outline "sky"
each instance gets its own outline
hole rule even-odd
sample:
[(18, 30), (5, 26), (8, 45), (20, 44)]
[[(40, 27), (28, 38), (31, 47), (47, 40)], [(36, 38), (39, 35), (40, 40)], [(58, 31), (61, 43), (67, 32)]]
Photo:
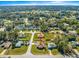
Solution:
[(79, 0), (0, 0), (1, 1), (79, 1)]
[(45, 0), (40, 1), (42, 0), (38, 1), (32, 0), (33, 1), (29, 0), (31, 1), (25, 1), (21, 0), (23, 1), (17, 0), (15, 0), (11, 1), (13, 0), (9, 1), (3, 1), (5, 0), (2, 1), (0, 0), (0, 6), (10, 6), (23, 5), (70, 5), (79, 6), (79, 1), (75, 1), (75, 0), (74, 1), (68, 0), (69, 1), (65, 0), (67, 1), (63, 0), (62, 1), (60, 0), (55, 0), (50, 1), (48, 0), (49, 1)]

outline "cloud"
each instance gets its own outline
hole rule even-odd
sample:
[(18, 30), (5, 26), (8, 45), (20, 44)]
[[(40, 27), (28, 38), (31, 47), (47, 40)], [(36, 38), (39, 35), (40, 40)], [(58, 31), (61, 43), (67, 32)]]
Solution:
[(0, 0), (1, 1), (79, 1), (79, 0)]
[(0, 1), (0, 5), (2, 6), (3, 5), (8, 5), (9, 7), (9, 5), (13, 6), (20, 5), (78, 5), (79, 7), (79, 1), (9, 1), (5, 2), (7, 1), (3, 2)]

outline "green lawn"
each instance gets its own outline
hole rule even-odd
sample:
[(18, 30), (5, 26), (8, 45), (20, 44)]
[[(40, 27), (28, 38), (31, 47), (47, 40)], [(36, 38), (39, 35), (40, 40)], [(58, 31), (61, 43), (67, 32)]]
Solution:
[(32, 34), (30, 33), (25, 33), (26, 37), (18, 39), (20, 40), (29, 41), (31, 37)]
[(47, 41), (51, 40), (49, 39), (54, 39), (54, 35), (56, 34), (50, 33), (44, 33), (45, 39)]
[(28, 46), (23, 46), (20, 48), (10, 49), (4, 54), (9, 55), (21, 55), (25, 53), (26, 53)]
[(54, 49), (51, 51), (53, 55), (55, 55), (59, 54), (59, 51), (56, 49)]
[(3, 50), (2, 47), (1, 49), (0, 47), (0, 54)]
[(38, 33), (35, 33), (34, 38), (33, 42), (34, 40), (34, 42), (37, 41), (38, 41)]
[(46, 49), (47, 50), (42, 50), (36, 49), (38, 48), (34, 45), (32, 45), (32, 49), (31, 50), (32, 54), (37, 55), (43, 55), (48, 54), (48, 50)]
[(30, 30), (24, 29), (26, 30), (22, 30), (22, 31), (28, 33), (26, 32), (30, 32)]
[[(50, 39), (54, 39), (54, 36), (57, 34), (49, 33), (44, 33), (45, 38), (44, 38), (46, 41), (50, 41)], [(38, 36), (37, 32), (34, 36), (34, 41), (32, 42), (38, 41)]]
[(79, 53), (79, 47), (76, 48)]

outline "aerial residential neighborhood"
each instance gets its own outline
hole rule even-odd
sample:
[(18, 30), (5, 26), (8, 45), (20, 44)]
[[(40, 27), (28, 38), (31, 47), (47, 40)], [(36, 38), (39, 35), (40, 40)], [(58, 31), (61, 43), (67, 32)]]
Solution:
[[(20, 6), (22, 5), (14, 6), (16, 5), (7, 6), (7, 7), (2, 5), (1, 7), (0, 5), (0, 57), (11, 58), (33, 58), (37, 57), (37, 58), (41, 57), (40, 58), (44, 57), (51, 58), (67, 58), (65, 57), (74, 58), (79, 58), (79, 6), (67, 6), (55, 5), (57, 6), (53, 5), (35, 5), (31, 6), (33, 5), (27, 6), (24, 5)], [(11, 2), (9, 1), (9, 3), (13, 3)]]

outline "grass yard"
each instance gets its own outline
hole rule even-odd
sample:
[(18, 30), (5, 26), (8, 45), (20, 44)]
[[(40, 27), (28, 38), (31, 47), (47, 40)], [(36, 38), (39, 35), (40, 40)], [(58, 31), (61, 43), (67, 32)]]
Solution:
[[(44, 33), (45, 39), (46, 41), (50, 41), (50, 39), (54, 39), (54, 35), (55, 35), (57, 34), (49, 33)], [(34, 36), (34, 41), (32, 42), (38, 41), (38, 36), (37, 32)]]
[(79, 47), (76, 48), (79, 53)]
[(3, 50), (2, 47), (1, 49), (0, 47), (0, 54)]
[(27, 50), (28, 46), (23, 46), (20, 48), (10, 49), (4, 54), (7, 55), (21, 55), (27, 52)]
[(44, 33), (45, 39), (46, 41), (50, 41), (50, 39), (54, 39), (54, 35), (56, 34), (50, 33)]
[(33, 42), (38, 41), (38, 33), (35, 33), (34, 37)]
[(25, 32), (26, 32), (26, 33), (31, 31), (32, 30), (28, 30), (26, 29), (21, 31)]
[(60, 53), (59, 52), (57, 49), (54, 49), (51, 51), (52, 55), (56, 55)]
[(26, 37), (18, 39), (20, 40), (29, 41), (31, 37), (32, 34), (30, 33), (25, 33)]
[(46, 49), (47, 50), (42, 50), (36, 49), (38, 48), (34, 45), (32, 45), (32, 49), (31, 50), (32, 54), (37, 55), (43, 55), (48, 54), (48, 50)]

